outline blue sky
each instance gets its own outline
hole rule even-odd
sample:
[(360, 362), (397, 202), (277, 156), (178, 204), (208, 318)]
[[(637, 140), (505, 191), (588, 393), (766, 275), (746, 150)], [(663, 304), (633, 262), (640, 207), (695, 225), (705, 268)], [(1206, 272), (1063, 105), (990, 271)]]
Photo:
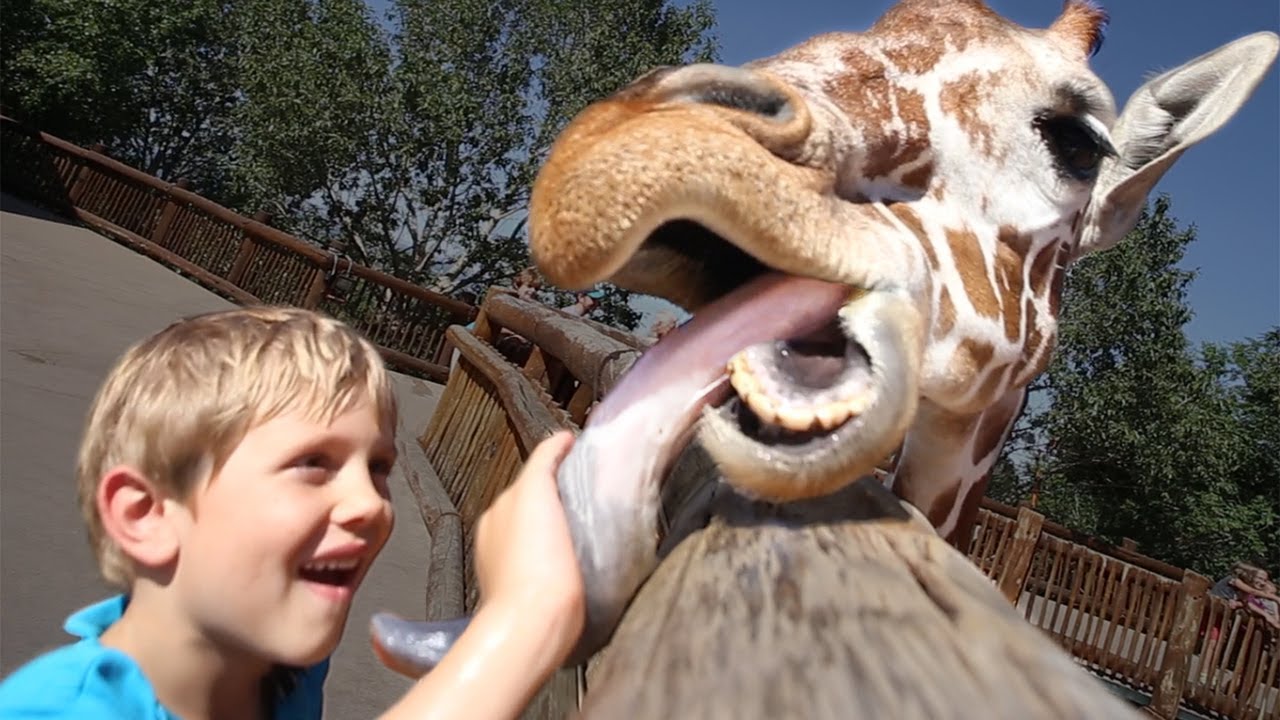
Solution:
[[(1171, 195), (1173, 212), (1183, 226), (1194, 225), (1198, 234), (1181, 266), (1200, 270), (1188, 296), (1196, 315), (1187, 330), (1192, 341), (1232, 341), (1259, 334), (1280, 320), (1280, 80), (1275, 66), (1241, 112), (1215, 135), (1189, 150), (1154, 189)], [(1093, 60), (1093, 68), (1111, 88), (1119, 106), (1152, 73), (1171, 68), (1238, 37), (1260, 30), (1280, 31), (1280, 4), (1272, 0), (1217, 0), (1209, 3), (1184, 0), (1103, 0), (1112, 18), (1104, 47)], [(817, 33), (834, 30), (862, 31), (894, 3), (887, 0), (714, 0), (722, 62), (734, 65), (778, 52)], [(1005, 16), (1028, 27), (1047, 27), (1061, 10), (1061, 0), (988, 0), (988, 4)]]

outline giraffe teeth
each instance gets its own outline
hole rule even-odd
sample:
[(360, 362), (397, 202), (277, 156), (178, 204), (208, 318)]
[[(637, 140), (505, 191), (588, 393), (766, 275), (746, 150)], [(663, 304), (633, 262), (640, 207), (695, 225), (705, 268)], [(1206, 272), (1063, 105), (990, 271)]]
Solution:
[(813, 429), (817, 421), (812, 409), (792, 405), (779, 408), (777, 412), (776, 424), (789, 430), (802, 432)]
[(831, 430), (837, 427), (851, 416), (849, 409), (844, 403), (828, 403), (818, 407), (814, 411), (814, 415), (818, 426), (824, 430)]
[(772, 400), (766, 394), (756, 392), (742, 397), (742, 401), (746, 403), (762, 422), (770, 424), (777, 424), (777, 410)]
[(745, 400), (747, 396), (757, 393), (760, 388), (759, 383), (741, 352), (732, 358), (728, 364), (727, 370), (731, 384), (737, 394)]
[(745, 352), (733, 356), (725, 367), (731, 385), (742, 403), (752, 410), (761, 422), (796, 432), (833, 430), (851, 418), (862, 414), (870, 405), (874, 398), (873, 393), (865, 391), (852, 396), (809, 406), (792, 402), (779, 402), (755, 373)]

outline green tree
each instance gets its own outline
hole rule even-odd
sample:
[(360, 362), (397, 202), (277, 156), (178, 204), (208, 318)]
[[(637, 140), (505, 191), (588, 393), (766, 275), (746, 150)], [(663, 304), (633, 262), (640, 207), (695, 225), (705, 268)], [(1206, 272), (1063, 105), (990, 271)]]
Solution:
[(105, 143), (114, 157), (167, 180), (185, 176), (204, 191), (216, 193), (225, 183), (233, 137), (227, 121), (235, 100), (235, 83), (228, 60), (232, 47), (225, 4), (211, 0), (175, 3), (158, 0), (19, 0), (3, 4), (4, 41), (0, 46), (0, 100), (23, 120), (51, 133), (81, 144)]
[[(573, 2), (562, 0), (399, 0), (392, 5), (385, 30), (358, 0), (290, 0), (285, 3), (246, 4), (241, 25), (251, 39), (240, 57), (246, 102), (237, 114), (243, 189), (250, 205), (269, 209), (283, 226), (320, 242), (341, 241), (354, 258), (448, 294), (507, 281), (529, 263), (523, 222), (534, 173), (557, 133), (584, 105), (613, 91), (652, 66), (714, 58), (713, 17), (707, 0), (677, 9), (664, 0)], [(636, 320), (620, 291), (609, 287), (602, 308), (614, 320), (629, 327)], [(546, 293), (545, 300), (567, 302), (565, 294)]]
[(1185, 292), (1195, 273), (1176, 267), (1195, 236), (1194, 229), (1178, 229), (1167, 197), (1159, 197), (1146, 210), (1134, 230), (1116, 247), (1073, 265), (1065, 282), (1059, 346), (1051, 367), (1038, 381), (1035, 402), (1018, 427), (1008, 465), (996, 487), (1001, 492), (1025, 497), (1038, 486), (1041, 512), (1065, 525), (1118, 542), (1123, 537), (1134, 538), (1145, 553), (1203, 572), (1219, 573), (1236, 560), (1260, 557), (1274, 542), (1276, 522), (1276, 479), (1275, 440), (1261, 441), (1276, 428), (1277, 341), (1274, 332), (1257, 341), (1198, 350), (1191, 347), (1183, 330), (1191, 315)]

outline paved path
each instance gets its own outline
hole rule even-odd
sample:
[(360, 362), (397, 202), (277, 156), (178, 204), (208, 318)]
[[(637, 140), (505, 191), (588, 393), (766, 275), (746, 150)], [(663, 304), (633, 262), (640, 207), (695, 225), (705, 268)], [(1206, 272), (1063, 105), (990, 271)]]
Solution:
[[(60, 626), (68, 613), (102, 597), (109, 589), (98, 579), (77, 512), (74, 485), (74, 462), (83, 419), (94, 392), (112, 362), (131, 342), (185, 315), (227, 307), (231, 304), (158, 264), (88, 230), (64, 222), (8, 195), (0, 195), (0, 677), (37, 653), (68, 641)], [(366, 625), (372, 611), (386, 609), (416, 616), (421, 614), (429, 543), (418, 509), (400, 474), (392, 486), (397, 515), (396, 529), (356, 600), (344, 641), (336, 654), (328, 688), (327, 717), (341, 720), (373, 717), (403, 692), (410, 683), (378, 666), (368, 647)], [(398, 374), (402, 437), (420, 435), (443, 389), (438, 385)], [(434, 476), (430, 468), (421, 468), (424, 477)]]

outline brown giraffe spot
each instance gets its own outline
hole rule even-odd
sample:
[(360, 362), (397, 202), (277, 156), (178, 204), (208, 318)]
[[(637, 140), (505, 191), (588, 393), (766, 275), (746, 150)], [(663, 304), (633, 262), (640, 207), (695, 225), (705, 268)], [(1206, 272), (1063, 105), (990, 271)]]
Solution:
[(931, 524), (936, 527), (942, 524), (947, 518), (956, 501), (961, 483), (960, 479), (953, 479), (947, 488), (941, 495), (936, 498), (926, 514)]
[(937, 319), (937, 329), (940, 334), (944, 335), (950, 332), (953, 328), (955, 324), (956, 314), (956, 309), (952, 300), (948, 289), (944, 285), (941, 291), (939, 310), (939, 315)]
[(989, 473), (982, 477), (970, 487), (968, 492), (964, 498), (960, 500), (960, 510), (954, 532), (952, 537), (946, 539), (963, 552), (968, 552), (968, 547), (964, 540), (972, 536), (972, 530), (976, 523), (978, 513), (981, 505), (980, 500), (985, 493), (989, 480)]
[(898, 202), (888, 205), (887, 209), (897, 217), (916, 236), (923, 248), (930, 266), (935, 271), (940, 267), (938, 259), (928, 239), (926, 231), (919, 216), (913, 208), (907, 204)]
[(943, 86), (940, 96), (941, 110), (947, 115), (955, 118), (960, 127), (969, 137), (972, 144), (981, 151), (985, 153), (992, 151), (995, 129), (983, 116), (982, 111), (987, 105), (983, 96), (984, 85), (990, 84), (992, 75), (973, 72), (965, 75), (959, 79)]
[(908, 44), (885, 47), (883, 53), (887, 60), (900, 72), (905, 74), (920, 75), (928, 72), (936, 67), (941, 58), (945, 48), (941, 44), (909, 43)]
[(1044, 294), (1048, 289), (1047, 285), (1050, 273), (1054, 268), (1059, 246), (1055, 243), (1051, 243), (1040, 250), (1032, 261), (1028, 279), (1031, 290), (1037, 296)]
[(1057, 259), (1051, 283), (1048, 301), (1050, 317), (1057, 318), (1066, 272), (1063, 266), (1068, 250), (1066, 245), (1058, 245), (1055, 255)]
[(1012, 367), (1011, 363), (993, 369), (983, 383), (974, 400), (974, 404), (986, 406), (992, 403), (997, 399), (1003, 388)]
[(867, 138), (869, 151), (863, 165), (863, 177), (870, 179), (886, 177), (903, 165), (916, 161), (931, 151), (928, 138), (930, 126), (925, 111), (923, 94), (895, 86), (887, 86), (896, 103), (897, 115), (905, 129), (904, 133), (883, 134), (883, 128), (893, 116), (892, 107), (882, 101), (883, 112), (878, 117), (870, 118), (871, 124), (863, 128)]
[(902, 177), (901, 182), (904, 187), (913, 189), (924, 190), (928, 188), (934, 172), (934, 164), (931, 159), (915, 169), (906, 173)]
[(1000, 444), (1007, 428), (1017, 414), (1020, 406), (1016, 403), (1002, 403), (993, 407), (984, 414), (979, 424), (973, 445), (972, 462), (978, 463)]
[(957, 230), (948, 229), (945, 234), (951, 249), (955, 267), (962, 279), (967, 294), (976, 311), (984, 317), (995, 318), (999, 312), (999, 304), (986, 272), (986, 260), (976, 235), (967, 229)]
[(854, 124), (862, 128), (868, 139), (872, 136), (878, 137), (882, 134), (879, 129), (892, 117), (888, 100), (890, 88), (885, 76), (885, 67), (881, 62), (855, 46), (841, 53), (844, 71), (828, 77), (823, 84), (823, 90), (849, 117)]
[(1037, 351), (1042, 339), (1042, 335), (1037, 322), (1038, 318), (1034, 308), (1034, 299), (1029, 295), (1024, 302), (1024, 314), (1026, 318), (1028, 333), (1022, 352), (1022, 357), (1025, 365), (1029, 360), (1032, 354)]
[(996, 269), (1000, 296), (1002, 300), (1002, 309), (1006, 338), (1011, 342), (1017, 342), (1021, 336), (1021, 303), (1023, 291), (1022, 268), (1022, 258), (1004, 244), (998, 244), (997, 249)]
[(968, 366), (973, 373), (977, 373), (991, 361), (995, 348), (990, 344), (980, 342), (971, 338), (964, 338), (959, 344), (953, 356), (953, 365), (957, 367)]
[(1032, 237), (1028, 234), (1021, 233), (1014, 227), (1008, 225), (999, 227), (998, 234), (998, 240), (1002, 245), (1006, 245), (1020, 257), (1025, 258), (1030, 249), (1032, 241)]

